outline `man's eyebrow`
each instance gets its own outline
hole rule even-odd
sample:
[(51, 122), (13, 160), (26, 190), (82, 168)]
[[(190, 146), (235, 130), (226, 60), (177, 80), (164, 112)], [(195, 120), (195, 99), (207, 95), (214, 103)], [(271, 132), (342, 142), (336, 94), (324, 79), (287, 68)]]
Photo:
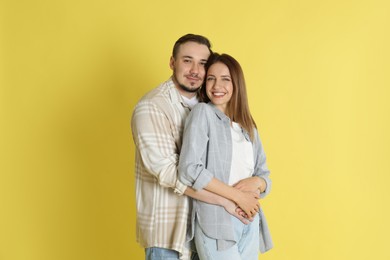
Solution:
[[(195, 59), (193, 57), (188, 55), (184, 55), (183, 57), (182, 55), (182, 58)], [(201, 59), (202, 62), (206, 62), (209, 60), (207, 59)]]

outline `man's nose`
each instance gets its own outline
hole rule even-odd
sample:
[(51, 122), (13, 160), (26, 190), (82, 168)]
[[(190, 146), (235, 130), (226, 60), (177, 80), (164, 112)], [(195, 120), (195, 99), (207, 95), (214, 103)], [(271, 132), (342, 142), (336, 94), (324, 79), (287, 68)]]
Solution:
[(199, 72), (199, 65), (194, 63), (193, 63), (190, 70), (191, 74), (198, 74)]

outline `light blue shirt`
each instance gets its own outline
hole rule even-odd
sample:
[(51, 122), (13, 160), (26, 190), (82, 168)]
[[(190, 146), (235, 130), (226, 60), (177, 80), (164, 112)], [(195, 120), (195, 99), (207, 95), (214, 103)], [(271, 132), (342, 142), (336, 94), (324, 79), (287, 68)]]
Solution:
[[(179, 165), (179, 180), (188, 186), (192, 186), (196, 190), (203, 189), (211, 180), (214, 177), (228, 184), (231, 169), (232, 153), (231, 125), (230, 120), (227, 116), (210, 103), (198, 103), (188, 116), (185, 124), (183, 140), (180, 156)], [(235, 241), (230, 215), (223, 207), (210, 204), (196, 200), (192, 200), (193, 204), (191, 219), (192, 226), (189, 230), (188, 239), (192, 239), (195, 219), (198, 222), (204, 233), (208, 236), (217, 240), (218, 250), (226, 249), (234, 245), (238, 241)], [(254, 171), (253, 176), (258, 176), (264, 179), (267, 184), (266, 190), (259, 196), (263, 198), (270, 192), (271, 186), (270, 173), (266, 164), (266, 158), (263, 147), (256, 129), (255, 130), (253, 145), (254, 165)], [(273, 247), (272, 241), (266, 220), (262, 209), (260, 209), (260, 243), (259, 248), (261, 252), (267, 251)], [(248, 141), (250, 141), (248, 133), (243, 129), (243, 133)]]

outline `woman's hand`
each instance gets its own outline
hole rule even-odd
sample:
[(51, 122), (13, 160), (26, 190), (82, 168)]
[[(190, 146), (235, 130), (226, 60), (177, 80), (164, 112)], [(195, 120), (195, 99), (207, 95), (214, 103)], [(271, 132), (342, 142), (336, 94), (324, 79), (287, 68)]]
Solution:
[(259, 199), (259, 194), (255, 192), (248, 191), (246, 192), (238, 190), (236, 190), (236, 193), (233, 200), (244, 212), (245, 214), (251, 218), (253, 217), (259, 212), (260, 206), (258, 199)]
[(230, 186), (215, 178), (212, 178), (205, 188), (205, 189), (209, 191), (217, 194), (236, 203), (250, 218), (255, 216), (259, 210), (260, 205), (258, 201), (259, 197), (259, 193), (251, 191), (242, 191), (234, 187)]
[(233, 186), (234, 187), (242, 191), (248, 191), (257, 192), (259, 193), (264, 191), (266, 187), (266, 183), (264, 179), (256, 176), (251, 177), (247, 178), (246, 178), (240, 181)]

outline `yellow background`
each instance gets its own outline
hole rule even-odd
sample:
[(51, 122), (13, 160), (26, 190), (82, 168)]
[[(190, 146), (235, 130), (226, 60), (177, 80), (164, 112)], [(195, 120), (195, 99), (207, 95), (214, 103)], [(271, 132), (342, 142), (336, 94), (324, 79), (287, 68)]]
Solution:
[(173, 43), (181, 36), (190, 32), (209, 36), (215, 51), (229, 53), (239, 60), (245, 72), (252, 112), (259, 127), (266, 150), (274, 184), (272, 193), (262, 204), (267, 214), (275, 245), (274, 249), (259, 258), (269, 260), (390, 259), (389, 241), (390, 231), (390, 162), (390, 74), (390, 3), (385, 0), (350, 1), (346, 0), (313, 1), (309, 0), (178, 1), (86, 0), (28, 1), (1, 0), (0, 8), (0, 260), (64, 260), (143, 259), (143, 251), (135, 241), (134, 149), (129, 122), (133, 107), (141, 96), (171, 75), (168, 64)]

